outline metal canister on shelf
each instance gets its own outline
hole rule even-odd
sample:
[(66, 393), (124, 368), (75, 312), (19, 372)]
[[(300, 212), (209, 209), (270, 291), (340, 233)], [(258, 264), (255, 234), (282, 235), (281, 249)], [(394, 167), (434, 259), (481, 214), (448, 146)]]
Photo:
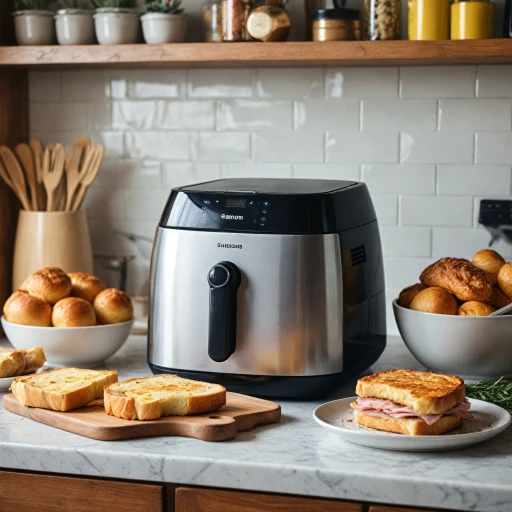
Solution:
[(269, 42), (283, 41), (287, 39), (290, 27), (290, 19), (287, 13), (283, 8), (276, 6), (267, 4), (253, 9), (248, 18), (247, 23), (247, 29), (249, 34), (255, 39), (260, 41)]
[(364, 0), (363, 23), (363, 29), (364, 39), (371, 40), (395, 40), (400, 39), (401, 13), (401, 0)]
[(494, 3), (489, 0), (455, 0), (451, 7), (451, 29), (450, 38), (458, 40), (469, 39), (483, 39), (492, 38), (493, 34)]
[(446, 40), (450, 38), (450, 5), (452, 0), (408, 0), (408, 36), (409, 40)]
[(253, 5), (251, 0), (208, 0), (203, 9), (203, 39), (208, 42), (220, 42), (241, 41), (252, 40), (251, 36), (247, 33), (247, 20)]
[(203, 24), (203, 40), (206, 42), (222, 42), (223, 40), (222, 36), (223, 32), (221, 9), (221, 0), (209, 0), (203, 7), (203, 16), (202, 20)]
[(313, 41), (360, 40), (360, 30), (359, 11), (348, 9), (328, 9), (326, 10), (317, 10), (312, 13), (313, 24), (312, 37)]

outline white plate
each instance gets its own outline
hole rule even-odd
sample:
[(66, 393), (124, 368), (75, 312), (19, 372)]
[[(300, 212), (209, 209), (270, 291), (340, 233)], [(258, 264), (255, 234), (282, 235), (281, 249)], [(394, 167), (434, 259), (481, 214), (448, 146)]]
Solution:
[[(9, 377), (5, 378), (0, 378), (0, 392), (7, 391), (13, 382), (16, 377)], [(39, 372), (45, 371), (49, 369), (49, 366), (46, 362), (42, 367), (38, 369), (35, 373), (41, 373)]]
[(500, 407), (481, 400), (469, 399), (471, 406), (470, 412), (475, 416), (474, 420), (464, 420), (463, 427), (443, 435), (431, 436), (409, 436), (387, 432), (361, 426), (353, 422), (353, 412), (349, 404), (358, 398), (352, 397), (326, 403), (318, 407), (312, 415), (318, 424), (347, 441), (369, 447), (388, 450), (403, 451), (437, 451), (450, 450), (472, 445), (479, 443), (495, 436), (507, 428), (511, 421), (510, 413)]

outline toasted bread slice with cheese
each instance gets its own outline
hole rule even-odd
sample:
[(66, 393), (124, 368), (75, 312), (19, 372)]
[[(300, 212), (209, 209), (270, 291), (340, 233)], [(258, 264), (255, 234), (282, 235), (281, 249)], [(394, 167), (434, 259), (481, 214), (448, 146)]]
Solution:
[(431, 425), (419, 418), (382, 418), (369, 415), (355, 409), (354, 414), (354, 418), (357, 423), (364, 426), (374, 428), (380, 430), (413, 436), (424, 435), (441, 435), (453, 429), (461, 426), (463, 421), (462, 418), (452, 415), (446, 415), (441, 417), (438, 421)]
[(103, 370), (93, 370), (73, 368), (60, 368), (57, 369), (15, 379), (10, 389), (19, 401), (25, 406), (37, 407), (59, 411), (67, 411), (81, 407), (103, 396), (103, 388), (107, 385), (118, 381), (117, 371)]
[(464, 381), (459, 377), (448, 375), (408, 370), (391, 370), (374, 374), (358, 380), (355, 392), (361, 397), (367, 397), (384, 399), (408, 406), (418, 413), (431, 415), (442, 414), (464, 400), (465, 396)]
[(32, 348), (16, 350), (0, 349), (0, 378), (18, 376), (33, 373), (45, 363), (46, 359), (43, 347), (35, 347)]
[(152, 420), (165, 416), (180, 416), (207, 413), (215, 411), (226, 404), (226, 391), (223, 386), (181, 378), (175, 375), (164, 374), (141, 378), (135, 378), (109, 385), (104, 390), (104, 402), (106, 413), (124, 419)]

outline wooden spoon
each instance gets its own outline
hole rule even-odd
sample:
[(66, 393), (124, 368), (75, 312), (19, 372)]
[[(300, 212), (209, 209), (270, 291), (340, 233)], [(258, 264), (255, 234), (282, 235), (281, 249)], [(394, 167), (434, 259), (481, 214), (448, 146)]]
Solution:
[(30, 190), (32, 211), (39, 211), (38, 201), (36, 172), (33, 152), (29, 145), (25, 143), (20, 143), (15, 148), (15, 153), (19, 160), (24, 171), (25, 178)]
[(46, 211), (46, 194), (43, 182), (42, 172), (44, 151), (42, 144), (40, 140), (35, 138), (30, 140), (29, 145), (32, 150), (33, 154), (36, 174), (37, 190), (37, 201), (41, 211)]
[(65, 149), (60, 143), (55, 145), (52, 151), (49, 146), (45, 149), (43, 164), (43, 182), (48, 196), (47, 212), (55, 211), (55, 193), (61, 183), (64, 172), (65, 160)]
[(88, 188), (94, 181), (100, 169), (104, 157), (105, 149), (103, 145), (98, 145), (95, 149), (89, 161), (89, 165), (85, 170), (86, 174), (83, 176), (78, 194), (74, 202), (72, 211), (77, 211), (81, 206)]
[(13, 152), (7, 146), (2, 146), (0, 149), (0, 156), (3, 161), (5, 171), (9, 177), (19, 199), (23, 207), (27, 212), (31, 210), (30, 204), (27, 193), (25, 179), (19, 162)]

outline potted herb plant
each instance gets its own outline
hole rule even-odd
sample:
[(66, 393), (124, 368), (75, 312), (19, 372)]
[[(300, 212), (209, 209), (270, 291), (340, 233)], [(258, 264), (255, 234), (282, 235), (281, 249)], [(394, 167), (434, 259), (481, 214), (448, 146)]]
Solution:
[(55, 17), (57, 40), (60, 45), (78, 45), (93, 44), (95, 41), (95, 33), (92, 6), (89, 0), (59, 0), (59, 9)]
[(99, 43), (104, 45), (127, 44), (133, 44), (137, 42), (138, 38), (140, 23), (139, 18), (140, 14), (137, 8), (137, 0), (92, 0), (96, 10), (94, 15), (96, 35)]
[(174, 43), (183, 42), (185, 38), (186, 26), (186, 17), (181, 6), (181, 0), (150, 0), (146, 2), (146, 12), (141, 18), (144, 37), (146, 43), (153, 44)]
[(13, 4), (14, 8), (13, 12), (15, 32), (16, 38), (18, 45), (50, 45), (55, 43), (55, 30), (53, 18), (52, 5), (52, 0), (14, 0)]

